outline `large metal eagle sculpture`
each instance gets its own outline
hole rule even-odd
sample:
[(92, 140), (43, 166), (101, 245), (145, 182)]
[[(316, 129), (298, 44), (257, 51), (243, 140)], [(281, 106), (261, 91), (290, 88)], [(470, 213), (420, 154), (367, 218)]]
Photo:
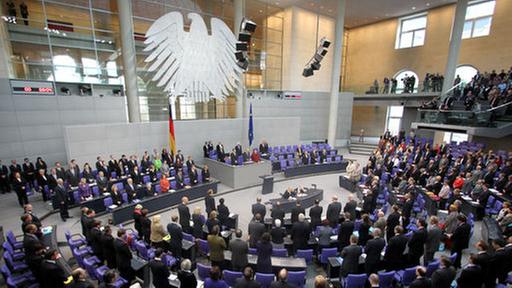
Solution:
[(184, 31), (184, 20), (181, 12), (170, 12), (154, 22), (147, 32), (145, 42), (147, 46), (143, 51), (151, 51), (145, 62), (152, 62), (148, 70), (150, 72), (156, 71), (152, 81), (158, 81), (157, 86), (161, 87), (172, 96), (181, 96), (189, 97), (196, 102), (205, 102), (213, 98), (223, 100), (226, 96), (236, 94), (241, 81), (243, 70), (236, 64), (235, 53), (236, 37), (221, 19), (211, 18), (211, 36), (208, 32), (207, 26), (200, 15), (196, 13), (190, 13), (186, 16), (191, 20), (189, 32)]

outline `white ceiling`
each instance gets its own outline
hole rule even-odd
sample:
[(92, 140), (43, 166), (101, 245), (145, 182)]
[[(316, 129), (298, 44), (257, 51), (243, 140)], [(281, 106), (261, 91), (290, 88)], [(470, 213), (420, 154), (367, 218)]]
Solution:
[[(345, 26), (351, 28), (368, 24), (390, 18), (394, 18), (424, 11), (437, 7), (457, 2), (454, 0), (346, 0)], [(297, 6), (312, 11), (332, 17), (336, 17), (337, 14), (336, 5), (337, 0), (266, 0), (271, 4), (284, 8), (291, 6)]]

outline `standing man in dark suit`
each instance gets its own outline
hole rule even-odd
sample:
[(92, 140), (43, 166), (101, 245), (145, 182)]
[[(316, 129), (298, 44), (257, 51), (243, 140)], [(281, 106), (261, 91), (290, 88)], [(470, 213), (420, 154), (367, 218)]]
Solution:
[(149, 262), (149, 266), (151, 271), (153, 280), (152, 282), (155, 288), (169, 288), (171, 287), (169, 283), (168, 277), (170, 276), (170, 272), (165, 263), (163, 263), (161, 257), (164, 251), (159, 247), (155, 252), (155, 258)]
[(271, 209), (271, 217), (274, 223), (276, 219), (282, 220), (281, 221), (283, 224), (284, 222), (285, 212), (283, 211), (281, 207), (281, 203), (278, 201), (275, 206)]
[(21, 166), (18, 164), (17, 164), (16, 160), (11, 160), (11, 165), (9, 167), (10, 173), (10, 177), (12, 181), (15, 177), (15, 173), (17, 172), (21, 174), (22, 170)]
[(488, 246), (485, 240), (480, 240), (474, 245), (478, 251), (476, 255), (475, 254), (474, 264), (480, 266), (482, 271), (482, 275), (484, 280), (485, 287), (494, 287), (495, 283), (495, 277), (493, 280), (491, 276), (494, 273), (491, 273), (491, 262), (492, 256), (488, 250)]
[(465, 215), (460, 214), (456, 217), (459, 223), (453, 234), (450, 237), (452, 241), (452, 245), (451, 254), (458, 253), (454, 263), (455, 268), (461, 268), (461, 263), (462, 251), (467, 248), (469, 243), (471, 230), (471, 226), (467, 223), (467, 219)]
[(468, 265), (462, 270), (458, 279), (457, 278), (457, 283), (458, 287), (471, 288), (481, 288), (483, 284), (484, 275), (483, 275), (481, 267), (475, 264), (476, 255), (472, 253), (468, 259)]
[(248, 265), (248, 243), (242, 239), (242, 232), (239, 228), (235, 232), (236, 238), (232, 239), (229, 243), (229, 249), (232, 255), (231, 263), (233, 271), (243, 271), (244, 267)]
[(255, 218), (256, 214), (260, 214), (262, 222), (265, 218), (266, 212), (266, 208), (264, 204), (261, 204), (261, 197), (257, 197), (257, 200), (256, 198), (257, 203), (253, 204), (251, 210), (253, 215), (253, 219)]
[(13, 178), (12, 182), (13, 188), (17, 195), (18, 201), (21, 207), (25, 206), (24, 205), (29, 203), (26, 189), (27, 187), (27, 183), (21, 176), (20, 172), (15, 172), (14, 178)]
[(181, 258), (183, 233), (182, 226), (181, 228), (178, 224), (178, 216), (176, 215), (172, 215), (171, 220), (172, 222), (167, 225), (167, 231), (171, 237), (170, 244), (170, 249), (174, 257), (179, 258)]
[(123, 229), (119, 229), (117, 232), (117, 237), (114, 241), (114, 247), (116, 252), (117, 268), (120, 272), (120, 276), (127, 280), (129, 284), (134, 278), (135, 272), (131, 266), (131, 260), (133, 256), (127, 243), (125, 239), (126, 235), (126, 231)]
[(68, 194), (64, 186), (64, 182), (60, 177), (57, 181), (57, 186), (55, 189), (55, 195), (54, 195), (56, 203), (58, 203), (60, 212), (61, 219), (65, 222), (67, 218), (72, 218), (69, 216), (68, 209)]
[(29, 187), (32, 188), (34, 184), (35, 176), (35, 168), (33, 163), (29, 161), (29, 159), (28, 158), (24, 158), (24, 162), (22, 166), (23, 168), (23, 172), (25, 180), (26, 180)]
[(508, 256), (507, 252), (504, 248), (506, 243), (504, 239), (492, 239), (492, 246), (495, 252), (490, 262), (491, 266), (492, 276), (492, 280), (498, 279), (498, 283), (502, 284), (506, 284), (508, 274), (509, 270), (507, 268), (508, 264), (506, 263), (512, 260)]
[(311, 208), (309, 212), (309, 216), (311, 220), (311, 228), (314, 230), (317, 226), (321, 225), (321, 216), (323, 211), (323, 207), (319, 205), (320, 201), (319, 199), (315, 199), (315, 206)]
[(384, 248), (386, 244), (385, 240), (381, 237), (382, 231), (378, 228), (373, 229), (373, 239), (368, 240), (364, 250), (366, 254), (365, 265), (365, 273), (369, 274), (376, 273), (379, 269), (380, 265), (381, 253)]
[[(67, 171), (66, 172), (66, 178), (70, 186), (75, 187), (77, 187), (79, 183), (80, 179), (79, 174), (75, 168), (72, 163), (74, 162), (71, 162)], [(76, 168), (78, 168), (77, 166)]]
[(416, 269), (416, 279), (410, 284), (409, 288), (432, 288), (432, 281), (428, 278), (426, 276), (426, 270), (423, 266), (418, 266)]
[(388, 216), (386, 222), (386, 238), (388, 242), (395, 234), (394, 230), (396, 226), (400, 225), (400, 215), (399, 208), (396, 204), (392, 206), (392, 211)]
[(178, 206), (179, 220), (181, 227), (185, 233), (191, 233), (190, 220), (191, 217), (189, 208), (187, 206), (189, 201), (188, 197), (184, 196), (181, 200), (182, 200), (181, 204)]
[(223, 144), (220, 142), (219, 142), (216, 147), (216, 151), (219, 161), (224, 162), (225, 152)]
[(353, 233), (355, 227), (354, 222), (350, 220), (350, 215), (349, 213), (345, 213), (343, 222), (340, 225), (338, 235), (339, 251), (342, 251), (345, 247), (349, 245), (350, 237)]
[(326, 217), (330, 223), (331, 227), (335, 227), (338, 223), (341, 210), (341, 203), (338, 202), (338, 198), (337, 196), (333, 196), (332, 198), (332, 202), (328, 206)]
[(291, 222), (294, 223), (298, 221), (298, 218), (299, 214), (304, 214), (305, 216), (305, 210), (302, 206), (300, 200), (296, 200), (296, 206), (292, 208), (291, 213)]
[(439, 250), (439, 248), (443, 234), (442, 230), (438, 227), (438, 218), (435, 216), (430, 216), (430, 224), (427, 230), (427, 239), (425, 245), (424, 265), (427, 266), (429, 262), (434, 259), (435, 252)]
[(227, 224), (229, 217), (229, 213), (230, 215), (229, 209), (224, 203), (224, 198), (220, 198), (219, 200), (219, 204), (217, 207), (218, 217), (219, 223), (220, 221), (221, 226), (227, 226)]
[(296, 222), (292, 221), (291, 238), (293, 242), (294, 253), (295, 252), (299, 249), (307, 249), (308, 245), (308, 242), (311, 231), (309, 224), (309, 223), (305, 222), (305, 217), (303, 213), (301, 213), (296, 217), (298, 218)]
[(251, 223), (250, 222), (248, 227), (249, 237), (249, 243), (251, 248), (255, 248), (257, 244), (266, 229), (264, 224), (262, 223), (262, 219), (260, 214), (256, 214), (254, 219)]
[(408, 242), (408, 238), (403, 234), (403, 228), (400, 226), (396, 226), (394, 230), (395, 236), (391, 237), (387, 245), (385, 254), (384, 258), (386, 265), (386, 271), (397, 271), (402, 268), (405, 261), (403, 261), (404, 256), (403, 255)]
[(67, 279), (66, 273), (60, 265), (58, 265), (56, 261), (61, 257), (57, 250), (53, 249), (45, 254), (45, 258), (41, 265), (41, 275), (45, 275), (42, 278), (41, 288), (61, 288), (65, 287), (64, 281), (68, 280)]
[(440, 288), (450, 288), (452, 283), (456, 276), (456, 271), (452, 265), (450, 259), (445, 256), (441, 256), (440, 261), (440, 268), (433, 272), (431, 279), (432, 281), (433, 287)]
[(44, 246), (35, 234), (37, 233), (37, 226), (34, 224), (30, 224), (25, 227), (23, 242), (23, 246), (25, 254), (25, 262), (28, 266), (37, 280), (40, 282), (42, 278), (40, 272), (42, 257), (41, 253), (44, 248)]
[(344, 278), (349, 274), (357, 274), (359, 265), (359, 259), (362, 253), (362, 248), (357, 245), (358, 241), (358, 237), (354, 235), (350, 235), (350, 245), (344, 248), (343, 249), (340, 256), (343, 258), (343, 261), (340, 273)]
[(9, 177), (9, 172), (7, 166), (2, 164), (2, 163), (0, 159), (0, 187), (2, 194), (3, 194), (7, 193), (11, 191)]
[(213, 196), (213, 191), (214, 190), (210, 189), (207, 191), (207, 195), (204, 200), (205, 202), (205, 210), (207, 214), (208, 218), (211, 212), (211, 211), (216, 210), (215, 204), (215, 200)]
[(343, 212), (346, 213), (350, 213), (351, 220), (353, 220), (353, 222), (356, 218), (356, 213), (357, 203), (354, 199), (354, 198), (353, 194), (349, 194), (348, 198), (348, 202), (345, 205), (343, 209)]
[(423, 257), (424, 251), (424, 246), (427, 239), (427, 232), (425, 228), (427, 222), (421, 218), (417, 220), (417, 224), (418, 230), (413, 233), (411, 238), (407, 244), (409, 249), (408, 257), (409, 265), (414, 266), (420, 264), (420, 259), (422, 255)]

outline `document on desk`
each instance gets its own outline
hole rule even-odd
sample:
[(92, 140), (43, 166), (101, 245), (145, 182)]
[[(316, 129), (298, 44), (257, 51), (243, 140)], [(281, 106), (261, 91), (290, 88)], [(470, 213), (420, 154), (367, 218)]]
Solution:
[(178, 276), (176, 274), (172, 274), (167, 278), (172, 281), (176, 280)]
[(472, 201), (472, 198), (468, 196), (462, 196), (462, 200), (463, 199), (467, 201)]
[(337, 258), (336, 256), (336, 259), (340, 266), (341, 265), (342, 265), (343, 262), (343, 258), (338, 256)]
[(231, 218), (232, 218), (237, 214), (233, 213), (230, 213), (228, 217)]

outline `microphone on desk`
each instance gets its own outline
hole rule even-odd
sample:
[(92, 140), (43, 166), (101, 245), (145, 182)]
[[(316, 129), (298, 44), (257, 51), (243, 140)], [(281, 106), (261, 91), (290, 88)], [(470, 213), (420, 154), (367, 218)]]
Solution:
[(315, 189), (317, 188), (317, 185), (315, 184), (311, 184), (312, 188)]

